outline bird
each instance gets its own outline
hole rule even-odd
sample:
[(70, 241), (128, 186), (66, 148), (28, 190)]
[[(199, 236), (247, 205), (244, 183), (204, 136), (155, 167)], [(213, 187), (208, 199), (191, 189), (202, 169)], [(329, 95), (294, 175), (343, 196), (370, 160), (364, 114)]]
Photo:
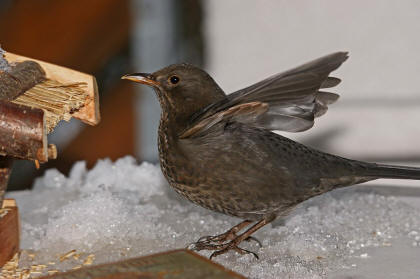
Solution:
[(353, 160), (322, 152), (289, 139), (272, 131), (300, 132), (312, 128), (316, 119), (326, 113), (329, 105), (338, 100), (339, 94), (328, 92), (342, 81), (329, 75), (348, 59), (348, 52), (336, 52), (314, 60), (292, 69), (272, 76), (231, 94), (226, 94), (207, 72), (187, 63), (170, 65), (153, 73), (135, 73), (125, 75), (121, 78), (150, 86), (154, 89), (161, 107), (161, 114), (158, 132), (158, 142), (159, 160), (162, 172), (171, 187), (192, 202), (213, 211), (241, 218), (243, 221), (221, 234), (202, 237), (189, 248), (197, 251), (212, 250), (211, 259), (232, 250), (242, 254), (251, 254), (258, 258), (258, 254), (240, 247), (242, 241), (257, 240), (251, 235), (277, 218), (284, 218), (299, 204), (308, 199), (335, 189), (382, 178), (420, 180), (420, 168), (380, 164)]

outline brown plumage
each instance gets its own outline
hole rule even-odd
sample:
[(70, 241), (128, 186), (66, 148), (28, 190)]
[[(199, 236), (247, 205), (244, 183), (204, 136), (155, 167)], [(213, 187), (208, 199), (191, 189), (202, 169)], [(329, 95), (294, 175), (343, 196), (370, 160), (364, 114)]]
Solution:
[[(232, 249), (242, 253), (252, 253), (237, 246), (242, 240), (252, 239), (251, 234), (277, 217), (286, 215), (298, 204), (307, 199), (334, 189), (380, 178), (420, 179), (420, 170), (416, 168), (380, 165), (347, 159), (317, 151), (272, 132), (276, 130), (294, 132), (304, 131), (312, 127), (315, 119), (326, 112), (329, 105), (339, 99), (337, 94), (322, 91), (337, 85), (341, 80), (328, 76), (348, 58), (347, 53), (339, 52), (318, 59), (286, 72), (276, 75), (227, 96), (205, 71), (187, 64), (171, 65), (152, 74), (136, 73), (122, 78), (153, 86), (157, 95), (162, 109), (158, 138), (159, 156), (162, 171), (171, 186), (179, 193), (195, 203), (214, 211), (243, 218), (244, 221), (221, 235), (204, 237), (192, 246), (197, 250), (207, 249), (216, 250), (211, 256), (217, 256)], [(237, 233), (254, 222), (256, 223), (242, 233)]]

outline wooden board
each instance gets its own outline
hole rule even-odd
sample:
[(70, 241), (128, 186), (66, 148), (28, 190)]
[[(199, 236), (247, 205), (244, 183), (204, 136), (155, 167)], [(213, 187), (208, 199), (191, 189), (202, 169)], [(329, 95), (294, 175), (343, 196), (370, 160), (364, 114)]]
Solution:
[(245, 279), (245, 277), (233, 272), (214, 262), (198, 254), (188, 250), (183, 249), (160, 253), (148, 256), (131, 259), (119, 262), (89, 267), (73, 271), (62, 273), (58, 273), (54, 275), (43, 277), (45, 279), (83, 279), (87, 278), (94, 279), (154, 279), (163, 278), (170, 279), (191, 279), (202, 278), (229, 279), (234, 278)]
[(19, 62), (27, 60), (35, 61), (41, 65), (46, 74), (46, 78), (54, 80), (64, 84), (79, 82), (85, 82), (87, 85), (87, 92), (89, 96), (83, 108), (73, 114), (73, 118), (74, 117), (86, 123), (91, 125), (95, 125), (99, 123), (100, 119), (99, 106), (99, 98), (97, 85), (95, 77), (91, 75), (83, 73), (64, 67), (56, 65), (42, 61), (18, 55), (6, 51), (5, 56), (6, 60), (10, 63), (15, 62)]
[(9, 199), (5, 199), (3, 203), (3, 207), (0, 211), (0, 228), (0, 267), (2, 266), (9, 260), (18, 252), (19, 248), (19, 233), (20, 231), (19, 226), (18, 209), (14, 200)]

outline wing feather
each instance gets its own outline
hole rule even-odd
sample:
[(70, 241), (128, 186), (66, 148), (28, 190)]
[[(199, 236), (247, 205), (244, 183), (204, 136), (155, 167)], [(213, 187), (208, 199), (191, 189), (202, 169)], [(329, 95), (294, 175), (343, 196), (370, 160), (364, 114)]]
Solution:
[[(337, 86), (341, 80), (334, 77), (329, 77), (330, 73), (338, 68), (348, 57), (347, 52), (338, 52), (317, 59), (285, 72), (270, 77), (257, 83), (228, 95), (223, 99), (201, 110), (194, 115), (189, 127), (181, 136), (186, 137), (196, 135), (220, 122), (235, 121), (246, 123), (258, 127), (273, 130), (296, 132), (307, 130), (313, 126), (315, 118), (325, 114), (329, 105), (333, 103), (338, 99), (339, 95), (333, 93), (318, 91), (322, 89)], [(251, 112), (253, 108), (257, 112)]]
[(266, 103), (258, 102), (252, 102), (234, 106), (227, 109), (214, 114), (202, 120), (195, 125), (183, 132), (180, 136), (180, 139), (195, 136), (201, 136), (202, 132), (206, 131), (215, 125), (219, 123), (230, 121), (236, 121), (244, 123), (253, 123), (255, 120), (257, 118), (268, 110), (268, 106)]

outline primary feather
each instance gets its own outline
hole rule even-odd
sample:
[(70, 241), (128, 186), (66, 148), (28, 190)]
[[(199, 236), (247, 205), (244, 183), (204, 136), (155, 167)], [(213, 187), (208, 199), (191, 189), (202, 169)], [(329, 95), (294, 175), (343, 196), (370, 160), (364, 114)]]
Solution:
[[(347, 52), (338, 52), (317, 59), (285, 72), (270, 77), (257, 83), (228, 95), (223, 99), (204, 108), (198, 112), (192, 117), (192, 121), (187, 131), (189, 136), (192, 136), (191, 130), (208, 129), (219, 121), (209, 121), (209, 118), (221, 121), (226, 121), (232, 118), (220, 117), (214, 117), (224, 111), (236, 106), (255, 102), (264, 103), (268, 108), (262, 113), (257, 113), (254, 118), (246, 117), (236, 117), (235, 121), (246, 123), (249, 125), (270, 130), (278, 130), (292, 132), (298, 132), (306, 130), (310, 128), (314, 125), (314, 119), (324, 114), (328, 110), (328, 105), (333, 103), (338, 99), (339, 95), (332, 93), (318, 91), (322, 88), (330, 88), (340, 84), (340, 79), (333, 77), (328, 77), (330, 73), (338, 68), (348, 57)], [(207, 124), (203, 125), (202, 120)], [(186, 136), (185, 131), (182, 136)], [(236, 111), (240, 113), (241, 109)]]

